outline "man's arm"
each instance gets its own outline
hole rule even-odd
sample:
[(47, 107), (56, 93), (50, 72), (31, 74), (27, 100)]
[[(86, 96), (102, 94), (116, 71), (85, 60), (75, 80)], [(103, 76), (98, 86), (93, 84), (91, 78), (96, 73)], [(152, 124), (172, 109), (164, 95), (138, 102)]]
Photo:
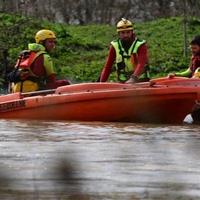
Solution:
[(194, 58), (192, 55), (189, 67), (184, 71), (180, 72), (172, 73), (169, 74), (169, 77), (172, 78), (175, 76), (186, 77), (191, 77), (192, 75), (192, 69), (194, 66), (193, 67), (194, 62)]
[(52, 74), (48, 76), (47, 79), (47, 83), (45, 89), (54, 89), (58, 87), (66, 85), (70, 85), (70, 81), (64, 79), (62, 80), (56, 80), (56, 75), (54, 74)]
[(54, 89), (61, 86), (68, 85), (71, 83), (69, 81), (64, 79), (65, 80), (57, 80), (56, 77), (56, 72), (55, 74), (53, 63), (50, 56), (48, 55), (44, 55), (44, 65), (46, 72), (47, 76), (47, 80), (46, 89)]
[(192, 72), (189, 67), (188, 69), (182, 72), (179, 72), (175, 73), (175, 76), (188, 77), (190, 77), (192, 73)]
[(169, 79), (170, 78), (174, 78), (175, 76), (182, 77), (189, 77), (189, 79), (192, 75), (193, 61), (193, 56), (191, 59), (190, 66), (185, 70), (181, 72), (171, 73), (168, 74)]
[(148, 53), (146, 44), (143, 44), (138, 50), (137, 57), (137, 61), (134, 72), (133, 73), (134, 76), (138, 77), (144, 72), (144, 68), (145, 66), (148, 62)]
[(48, 54), (44, 54), (44, 66), (46, 73), (47, 77), (53, 74), (56, 74), (54, 70), (53, 62), (51, 58)]
[(106, 64), (105, 64), (100, 77), (100, 82), (106, 82), (111, 72), (113, 64), (114, 64), (115, 59), (116, 55), (114, 47), (113, 48), (112, 44), (109, 50), (109, 52), (106, 62)]

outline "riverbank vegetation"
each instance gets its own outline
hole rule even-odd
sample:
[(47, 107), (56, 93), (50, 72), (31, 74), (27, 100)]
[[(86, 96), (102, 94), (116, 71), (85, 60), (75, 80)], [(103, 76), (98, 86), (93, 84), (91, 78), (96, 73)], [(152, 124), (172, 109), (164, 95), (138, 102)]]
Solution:
[[(15, 15), (4, 14), (0, 13), (0, 61), (1, 81), (3, 81), (5, 73), (11, 70), (15, 63), (19, 52), (27, 48), (28, 43), (34, 42), (34, 36), (37, 31), (44, 28), (54, 30), (57, 36), (57, 47), (52, 55), (59, 78), (67, 77), (74, 83), (79, 82), (94, 82), (97, 80), (106, 59), (110, 42), (117, 37), (114, 26), (106, 25), (86, 25), (82, 26), (53, 23), (36, 19)], [(190, 53), (188, 48), (188, 57), (183, 56), (184, 37), (183, 32), (183, 23), (181, 18), (168, 18), (142, 23), (135, 23), (135, 31), (138, 37), (146, 40), (149, 48), (149, 61), (151, 78), (152, 77), (164, 76), (170, 72), (183, 70), (188, 66), (190, 58)], [(188, 22), (188, 26), (187, 33), (189, 42), (195, 35), (200, 34), (200, 20), (192, 18)]]

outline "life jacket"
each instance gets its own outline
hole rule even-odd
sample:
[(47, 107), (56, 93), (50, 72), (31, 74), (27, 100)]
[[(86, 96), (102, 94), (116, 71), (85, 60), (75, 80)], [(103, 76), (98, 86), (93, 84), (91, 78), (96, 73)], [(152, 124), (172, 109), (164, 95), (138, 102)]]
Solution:
[(12, 92), (29, 92), (38, 90), (39, 88), (40, 77), (39, 77), (32, 72), (31, 67), (31, 66), (37, 58), (41, 55), (47, 53), (44, 51), (38, 51), (38, 52), (27, 50), (25, 50), (21, 52), (15, 66), (15, 72), (14, 72), (16, 76), (15, 79), (11, 85)]
[(135, 40), (127, 51), (124, 49), (120, 40), (120, 39), (112, 41), (111, 44), (114, 47), (116, 54), (115, 66), (117, 74), (117, 77), (120, 82), (124, 82), (129, 79), (134, 70), (134, 68), (136, 65), (136, 63), (133, 63), (131, 60), (131, 55), (133, 54), (137, 54), (138, 50), (140, 46), (146, 43), (146, 41), (144, 40), (140, 40), (136, 38)]

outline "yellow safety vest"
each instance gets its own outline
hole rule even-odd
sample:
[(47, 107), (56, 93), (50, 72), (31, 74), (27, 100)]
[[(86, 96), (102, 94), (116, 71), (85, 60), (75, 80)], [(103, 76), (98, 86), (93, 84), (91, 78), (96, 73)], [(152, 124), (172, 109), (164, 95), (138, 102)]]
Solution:
[(128, 50), (128, 52), (126, 52), (121, 43), (120, 39), (112, 41), (111, 44), (114, 48), (116, 53), (115, 67), (117, 72), (117, 76), (119, 81), (124, 82), (130, 78), (130, 76), (133, 72), (135, 65), (134, 67), (132, 62), (131, 64), (131, 56), (132, 54), (136, 54), (138, 51), (139, 47), (145, 43), (147, 42), (144, 40), (140, 40), (136, 38), (134, 42), (132, 44)]

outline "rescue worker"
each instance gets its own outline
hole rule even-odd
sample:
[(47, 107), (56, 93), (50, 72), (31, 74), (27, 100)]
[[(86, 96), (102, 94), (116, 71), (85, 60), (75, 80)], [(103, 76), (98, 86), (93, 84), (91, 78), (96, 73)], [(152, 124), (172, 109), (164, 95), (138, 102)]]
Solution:
[(44, 89), (53, 89), (61, 86), (71, 84), (66, 80), (56, 80), (56, 75), (53, 64), (52, 60), (49, 54), (56, 46), (56, 37), (55, 33), (50, 30), (43, 29), (36, 33), (35, 38), (36, 43), (32, 43), (28, 45), (28, 51), (26, 50), (22, 52), (18, 60), (14, 71), (10, 73), (9, 77), (8, 77), (11, 82), (13, 82), (11, 88), (13, 92), (29, 92)]
[(100, 76), (100, 82), (104, 82), (108, 80), (110, 73), (111, 75), (113, 65), (115, 65), (117, 76), (118, 81), (124, 83), (134, 83), (140, 81), (149, 81), (149, 75), (147, 71), (148, 58), (146, 40), (139, 40), (136, 36), (133, 30), (133, 26), (132, 22), (124, 18), (122, 18), (117, 24), (118, 39), (111, 42), (109, 52), (106, 63), (104, 67)]
[(192, 53), (190, 65), (186, 70), (182, 72), (172, 73), (169, 74), (169, 78), (172, 78), (176, 76), (185, 77), (187, 77), (192, 78), (190, 77), (196, 78), (200, 78), (200, 35), (198, 35), (194, 37), (190, 43), (190, 48)]

